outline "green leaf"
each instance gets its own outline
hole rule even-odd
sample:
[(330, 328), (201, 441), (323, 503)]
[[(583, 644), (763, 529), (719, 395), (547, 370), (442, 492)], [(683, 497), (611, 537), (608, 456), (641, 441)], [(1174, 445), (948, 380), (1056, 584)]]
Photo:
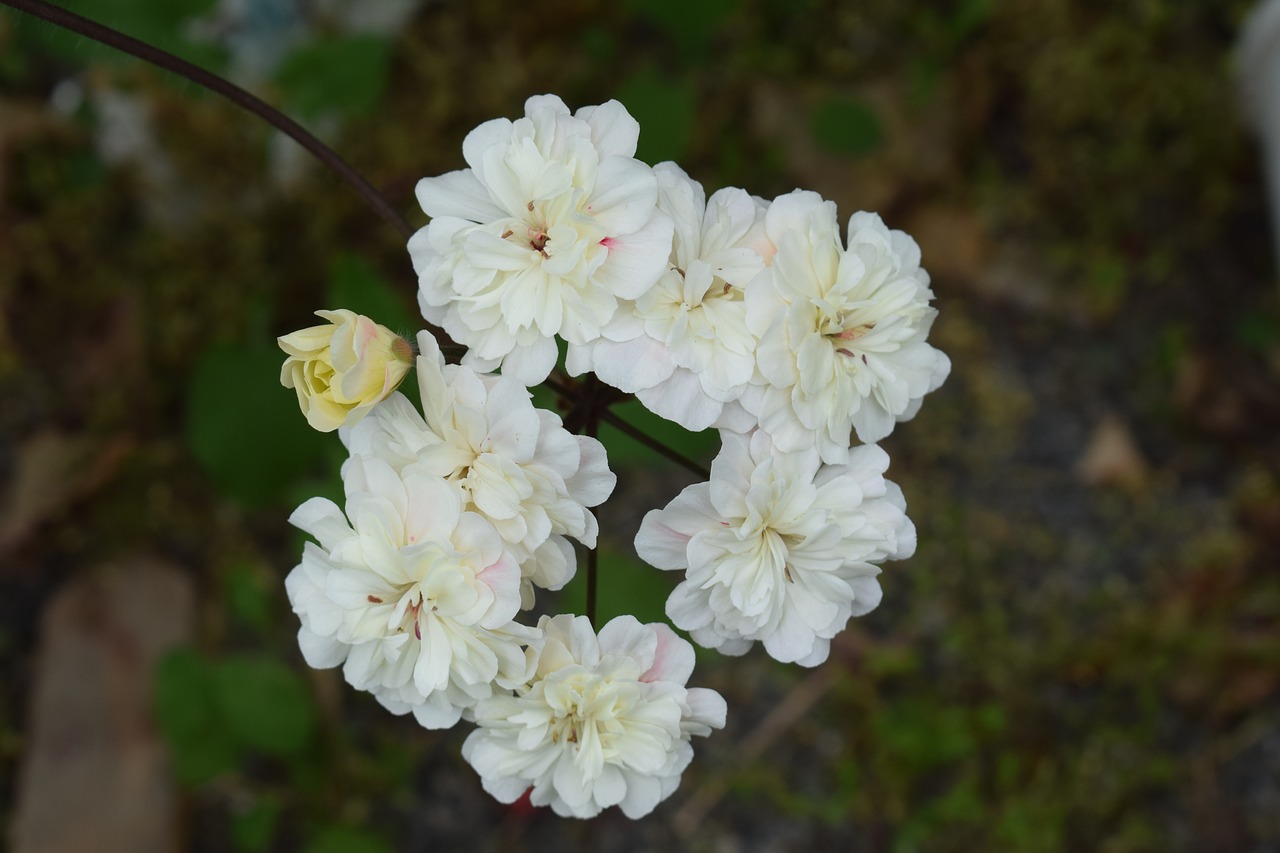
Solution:
[(330, 266), (328, 286), (326, 293), (327, 307), (331, 309), (345, 308), (366, 316), (406, 337), (412, 337), (415, 329), (421, 326), (421, 321), (406, 308), (406, 303), (401, 296), (372, 265), (355, 255), (341, 254), (334, 258)]
[(275, 348), (216, 343), (203, 354), (189, 380), (186, 433), (191, 450), (216, 487), (227, 497), (253, 507), (282, 503), (296, 481), (321, 467), (326, 457), (325, 448), (339, 439), (312, 430), (299, 410), (295, 392), (280, 385), (279, 374), (285, 355)]
[(165, 656), (158, 664), (155, 673), (155, 708), (159, 727), (170, 747), (175, 771), (180, 780), (189, 784), (203, 783), (236, 766), (240, 757), (235, 744), (215, 709), (212, 666), (192, 649), (177, 649)]
[(696, 98), (691, 82), (686, 78), (673, 79), (660, 75), (648, 68), (630, 78), (619, 90), (618, 98), (642, 127), (638, 145), (637, 158), (652, 164), (668, 160), (681, 161), (689, 146), (696, 105)]
[(300, 675), (281, 662), (270, 658), (232, 657), (220, 662), (215, 672), (217, 706), (237, 740), (247, 746), (270, 754), (289, 755), (298, 753), (307, 745), (315, 725), (315, 707), (310, 690)]
[(304, 853), (392, 853), (393, 847), (381, 836), (365, 830), (337, 826), (321, 829), (304, 849)]
[(874, 110), (863, 101), (852, 99), (830, 99), (818, 104), (811, 118), (811, 132), (816, 142), (825, 149), (833, 153), (857, 157), (869, 154), (881, 145), (883, 138), (883, 130), (879, 119)]
[(294, 51), (281, 66), (275, 78), (291, 110), (311, 119), (330, 113), (351, 116), (369, 113), (381, 101), (386, 84), (391, 54), (391, 43), (386, 37), (371, 35), (353, 35), (316, 40)]

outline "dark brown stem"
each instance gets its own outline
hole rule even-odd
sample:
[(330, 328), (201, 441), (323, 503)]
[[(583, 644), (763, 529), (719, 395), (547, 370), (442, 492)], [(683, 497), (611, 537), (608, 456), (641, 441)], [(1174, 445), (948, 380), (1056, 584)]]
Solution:
[[(609, 401), (594, 414), (597, 419), (612, 426), (647, 447), (675, 462), (703, 479), (709, 479), (710, 473), (708, 469), (634, 427), (617, 415), (608, 410), (607, 405), (625, 397)], [(580, 417), (579, 408), (582, 404), (581, 390), (569, 387), (557, 379), (549, 377), (542, 383), (563, 399), (568, 401), (576, 407), (567, 415), (576, 426), (576, 420)]]
[(376, 189), (337, 154), (295, 121), (243, 89), (216, 75), (174, 55), (62, 8), (40, 0), (0, 0), (0, 4), (6, 5), (129, 54), (175, 74), (221, 95), (237, 105), (256, 115), (293, 139), (351, 186), (377, 214), (407, 239), (414, 233), (413, 227)]

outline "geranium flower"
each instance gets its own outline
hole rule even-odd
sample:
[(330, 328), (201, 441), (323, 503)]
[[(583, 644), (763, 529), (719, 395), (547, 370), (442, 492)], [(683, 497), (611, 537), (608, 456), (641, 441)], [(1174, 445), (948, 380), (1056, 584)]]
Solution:
[[(735, 404), (754, 374), (757, 339), (747, 328), (744, 291), (771, 258), (774, 248), (764, 233), (764, 204), (737, 188), (720, 189), (707, 200), (702, 186), (671, 162), (654, 167), (658, 180), (658, 208), (674, 222), (675, 236), (666, 272), (653, 287), (633, 301), (624, 302), (596, 340), (582, 347), (570, 346), (567, 365), (571, 374), (594, 371), (602, 381), (638, 397), (650, 410), (693, 431), (702, 430), (723, 420), (725, 404)], [(754, 423), (732, 418), (741, 407), (729, 405), (728, 423), (748, 431)]]
[(676, 626), (689, 631), (696, 643), (732, 655), (744, 654), (754, 642), (762, 642), (768, 654), (779, 660), (813, 667), (827, 659), (830, 642), (852, 616), (865, 614), (881, 602), (878, 562), (909, 557), (915, 550), (915, 529), (905, 514), (905, 503), (899, 487), (883, 478), (889, 456), (875, 444), (853, 448), (845, 464), (824, 465), (815, 450), (787, 454), (776, 452), (767, 434), (758, 430), (749, 437), (725, 433), (723, 449), (713, 463), (710, 481), (685, 488), (666, 508), (647, 513), (635, 540), (638, 556), (657, 568), (687, 572), (668, 600), (666, 612)]
[(281, 383), (286, 387), (295, 389), (300, 407), (312, 428), (327, 433), (342, 426), (356, 424), (379, 402), (391, 394), (401, 383), (412, 365), (413, 357), (410, 344), (390, 330), (368, 318), (345, 309), (316, 311), (317, 315), (328, 321), (328, 325), (310, 327), (278, 338), (279, 345), (288, 356), (281, 370)]
[(854, 430), (862, 442), (875, 442), (889, 435), (897, 421), (910, 419), (918, 411), (924, 395), (940, 386), (950, 371), (950, 359), (925, 341), (937, 312), (928, 304), (933, 297), (916, 243), (901, 231), (890, 231), (874, 213), (857, 213), (850, 219), (847, 248), (841, 245), (834, 204), (810, 192), (798, 191), (776, 198), (765, 217), (766, 234), (779, 247), (771, 265), (746, 292), (747, 328), (759, 338), (756, 376), (740, 400), (782, 451), (790, 452), (816, 446), (825, 462), (843, 462)]
[(704, 736), (724, 724), (727, 706), (715, 690), (684, 687), (694, 667), (693, 647), (664, 624), (641, 624), (633, 616), (621, 616), (607, 623), (596, 636), (585, 616), (543, 616), (538, 627), (544, 634), (530, 657), (536, 656), (536, 672), (511, 695), (496, 694), (477, 705), (474, 718), (478, 727), (463, 744), (463, 755), (481, 776), (484, 789), (504, 803), (516, 802), (531, 786), (531, 803), (536, 806), (550, 805), (557, 815), (588, 818), (615, 804), (632, 819), (643, 817), (677, 788), (682, 772), (692, 758), (691, 736)]
[(302, 561), (286, 578), (286, 590), (302, 624), (298, 637), (305, 660), (315, 668), (343, 665), (345, 679), (357, 689), (368, 690), (393, 713), (412, 713), (427, 728), (451, 727), (475, 702), (525, 679), (528, 673), (523, 646), (534, 632), (511, 621), (519, 609), (520, 569), (496, 530), (477, 513), (463, 511), (460, 489), (415, 464), (397, 472), (381, 459), (351, 459), (343, 470), (347, 486), (346, 515), (332, 501), (316, 497), (300, 505), (289, 521), (318, 540), (305, 546)]
[(578, 346), (592, 341), (613, 316), (619, 299), (636, 299), (654, 284), (665, 268), (672, 240), (672, 223), (656, 209), (656, 181), (649, 167), (634, 158), (639, 126), (616, 100), (572, 114), (558, 97), (546, 95), (529, 98), (521, 120), (494, 119), (479, 126), (464, 139), (463, 154), (469, 168), (418, 182), (417, 199), (432, 221), (410, 239), (408, 247), (420, 281), (419, 301), (423, 315), (470, 349), (464, 361), (482, 371), (501, 370), (529, 386), (544, 380), (556, 362), (555, 334)]
[(419, 335), (418, 379), (424, 408), (420, 414), (404, 396), (396, 394), (357, 427), (343, 435), (354, 458), (373, 455), (398, 470), (411, 465), (459, 487), (468, 511), (474, 511), (493, 524), (522, 567), (524, 607), (533, 606), (533, 586), (557, 590), (574, 576), (576, 565), (570, 537), (594, 548), (599, 528), (589, 508), (603, 502), (613, 490), (617, 479), (608, 467), (604, 446), (594, 438), (568, 433), (555, 413), (535, 408), (526, 387), (511, 377), (478, 374), (467, 366), (446, 365), (435, 339), (425, 332)]

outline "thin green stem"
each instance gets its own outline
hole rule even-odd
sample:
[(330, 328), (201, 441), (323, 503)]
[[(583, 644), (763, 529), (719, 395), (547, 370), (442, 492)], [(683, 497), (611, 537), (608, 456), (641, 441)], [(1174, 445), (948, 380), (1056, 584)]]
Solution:
[(407, 239), (414, 233), (413, 227), (372, 185), (337, 154), (298, 123), (245, 90), (214, 74), (174, 55), (94, 21), (42, 0), (0, 0), (3, 4), (136, 57), (217, 93), (264, 120), (297, 142), (352, 187), (377, 214)]

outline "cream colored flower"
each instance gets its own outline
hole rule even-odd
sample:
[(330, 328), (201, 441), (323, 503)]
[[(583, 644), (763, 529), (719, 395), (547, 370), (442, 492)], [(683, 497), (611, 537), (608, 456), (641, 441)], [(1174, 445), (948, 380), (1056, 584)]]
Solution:
[(476, 703), (473, 713), (478, 727), (462, 745), (463, 756), (481, 776), (483, 787), (502, 803), (515, 802), (528, 788), (533, 806), (549, 805), (560, 817), (590, 818), (616, 804), (628, 818), (641, 819), (676, 790), (682, 773), (692, 758), (690, 739), (724, 727), (727, 704), (716, 690), (685, 687), (694, 667), (694, 648), (663, 623), (643, 624), (628, 614), (614, 618), (596, 634), (585, 616), (543, 616), (538, 625), (541, 637), (531, 641), (528, 656), (536, 667), (526, 682), (516, 686), (513, 695), (497, 691)]
[(288, 355), (281, 372), (281, 385), (295, 389), (301, 409), (312, 427), (324, 433), (359, 422), (376, 404), (390, 395), (402, 382), (414, 362), (410, 343), (368, 318), (345, 309), (316, 311), (317, 315), (328, 321), (329, 325), (315, 326), (278, 338), (279, 347)]

